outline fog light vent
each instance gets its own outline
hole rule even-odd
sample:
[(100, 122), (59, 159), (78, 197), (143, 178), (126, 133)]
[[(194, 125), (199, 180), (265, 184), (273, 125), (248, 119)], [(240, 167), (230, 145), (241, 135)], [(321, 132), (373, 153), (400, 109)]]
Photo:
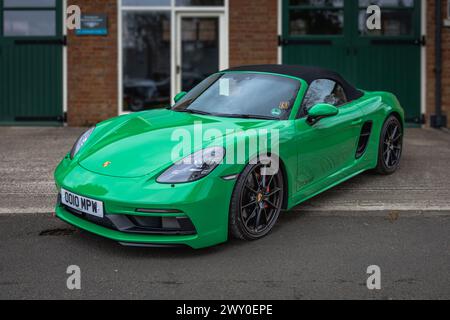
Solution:
[(196, 234), (196, 230), (190, 219), (187, 217), (165, 217), (143, 216), (134, 216), (128, 215), (128, 220), (132, 223), (133, 227), (127, 228), (127, 232), (149, 233), (168, 234), (181, 234), (185, 235), (192, 234)]
[(136, 209), (136, 212), (143, 213), (154, 213), (161, 214), (168, 213), (166, 214), (182, 213), (182, 211), (174, 209)]

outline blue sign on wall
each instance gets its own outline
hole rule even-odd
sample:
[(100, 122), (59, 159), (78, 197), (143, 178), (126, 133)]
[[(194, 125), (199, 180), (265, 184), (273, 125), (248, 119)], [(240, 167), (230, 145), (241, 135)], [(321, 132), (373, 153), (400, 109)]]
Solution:
[(81, 17), (81, 28), (76, 30), (75, 35), (108, 35), (107, 18), (107, 14), (83, 14)]

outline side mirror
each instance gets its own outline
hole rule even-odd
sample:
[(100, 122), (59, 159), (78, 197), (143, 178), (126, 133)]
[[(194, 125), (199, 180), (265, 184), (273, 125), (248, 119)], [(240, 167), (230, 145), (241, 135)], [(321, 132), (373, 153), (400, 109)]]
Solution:
[(176, 103), (180, 101), (180, 100), (186, 96), (187, 92), (183, 91), (179, 93), (174, 97), (174, 102)]
[(322, 103), (318, 104), (317, 104), (311, 108), (308, 112), (308, 122), (312, 125), (316, 123), (320, 120), (324, 118), (334, 116), (338, 114), (339, 112), (338, 108), (330, 104)]

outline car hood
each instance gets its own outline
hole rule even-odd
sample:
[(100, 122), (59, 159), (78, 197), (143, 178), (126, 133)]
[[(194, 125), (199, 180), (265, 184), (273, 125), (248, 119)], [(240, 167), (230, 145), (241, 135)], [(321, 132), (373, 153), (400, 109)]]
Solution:
[(266, 129), (268, 124), (274, 121), (225, 118), (196, 115), (185, 113), (175, 112), (168, 110), (154, 110), (123, 116), (99, 125), (82, 150), (78, 163), (87, 170), (103, 175), (132, 178), (158, 174), (173, 164), (172, 153), (175, 148), (181, 146), (181, 136), (190, 137), (191, 148), (194, 152), (214, 144), (215, 140), (203, 141), (194, 141), (194, 129), (201, 120), (203, 134), (210, 129), (217, 129), (214, 139), (221, 138), (227, 134), (227, 129), (246, 130), (260, 127)]

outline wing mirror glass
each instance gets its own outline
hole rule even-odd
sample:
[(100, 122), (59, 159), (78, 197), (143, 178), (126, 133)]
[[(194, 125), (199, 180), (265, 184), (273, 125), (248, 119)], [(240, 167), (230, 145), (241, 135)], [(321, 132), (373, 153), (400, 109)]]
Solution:
[(318, 104), (317, 104), (311, 108), (308, 112), (308, 123), (313, 124), (317, 123), (319, 120), (325, 118), (337, 115), (339, 112), (338, 108), (330, 104), (322, 103)]
[(177, 103), (183, 98), (186, 96), (187, 92), (183, 91), (179, 93), (174, 97), (174, 102)]

